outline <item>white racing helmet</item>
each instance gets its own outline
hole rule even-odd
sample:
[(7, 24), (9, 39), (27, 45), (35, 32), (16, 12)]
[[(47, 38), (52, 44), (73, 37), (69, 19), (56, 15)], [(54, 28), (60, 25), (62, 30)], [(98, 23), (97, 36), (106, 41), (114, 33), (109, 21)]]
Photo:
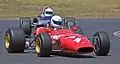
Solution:
[(55, 28), (62, 28), (62, 18), (60, 16), (56, 15), (52, 17), (51, 20), (51, 26)]
[(44, 11), (45, 12), (43, 12), (45, 16), (53, 16), (54, 12), (51, 8), (47, 7)]

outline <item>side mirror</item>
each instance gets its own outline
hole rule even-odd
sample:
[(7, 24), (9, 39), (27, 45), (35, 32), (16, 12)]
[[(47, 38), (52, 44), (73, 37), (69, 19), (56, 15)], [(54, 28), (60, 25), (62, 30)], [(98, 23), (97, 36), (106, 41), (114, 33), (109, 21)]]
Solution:
[(74, 31), (78, 30), (77, 29), (76, 26), (73, 26), (72, 29)]

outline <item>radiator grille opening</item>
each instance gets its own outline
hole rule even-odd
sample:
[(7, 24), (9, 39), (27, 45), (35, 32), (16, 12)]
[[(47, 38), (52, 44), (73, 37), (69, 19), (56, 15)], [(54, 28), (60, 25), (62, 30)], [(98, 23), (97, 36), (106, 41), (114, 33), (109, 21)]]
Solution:
[(90, 47), (86, 47), (84, 48), (80, 48), (77, 50), (79, 53), (83, 53), (92, 52), (94, 49)]

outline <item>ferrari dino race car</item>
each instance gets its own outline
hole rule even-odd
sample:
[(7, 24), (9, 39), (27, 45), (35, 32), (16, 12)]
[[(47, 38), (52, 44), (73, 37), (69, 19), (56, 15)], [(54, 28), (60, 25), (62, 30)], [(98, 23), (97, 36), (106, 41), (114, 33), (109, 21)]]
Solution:
[[(26, 18), (22, 18), (21, 20), (20, 18), (20, 27), (18, 27), (8, 28), (8, 29), (5, 34), (5, 47), (8, 53), (23, 53), (25, 49), (29, 49), (27, 48), (31, 47), (31, 44), (35, 44), (35, 46), (34, 47), (36, 52), (39, 57), (44, 57), (49, 56), (54, 52), (60, 51), (61, 52), (77, 54), (86, 54), (90, 53), (95, 52), (96, 55), (101, 56), (105, 56), (109, 53), (110, 47), (110, 41), (109, 37), (107, 33), (102, 31), (100, 32), (96, 32), (93, 36), (93, 40), (91, 41), (85, 36), (84, 35), (80, 27), (77, 27), (75, 23), (75, 19), (73, 18), (65, 18), (63, 24), (66, 28), (60, 29), (56, 29), (56, 30), (50, 27), (46, 27), (42, 26), (42, 25), (36, 28), (31, 28), (32, 24), (30, 19)], [(30, 43), (28, 47), (26, 47), (26, 46), (28, 42)], [(30, 39), (30, 41), (26, 40), (29, 39)], [(27, 37), (25, 36), (26, 34), (27, 36)]]

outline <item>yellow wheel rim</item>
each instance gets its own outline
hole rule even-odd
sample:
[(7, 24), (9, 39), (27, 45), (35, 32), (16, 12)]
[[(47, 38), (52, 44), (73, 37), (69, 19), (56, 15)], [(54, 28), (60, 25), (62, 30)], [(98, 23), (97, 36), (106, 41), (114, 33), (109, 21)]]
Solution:
[(36, 46), (35, 46), (37, 54), (38, 52), (39, 54), (41, 50), (40, 49), (41, 41), (39, 37), (37, 37), (35, 41)]
[(10, 45), (10, 36), (7, 32), (5, 35), (5, 47), (8, 49)]

